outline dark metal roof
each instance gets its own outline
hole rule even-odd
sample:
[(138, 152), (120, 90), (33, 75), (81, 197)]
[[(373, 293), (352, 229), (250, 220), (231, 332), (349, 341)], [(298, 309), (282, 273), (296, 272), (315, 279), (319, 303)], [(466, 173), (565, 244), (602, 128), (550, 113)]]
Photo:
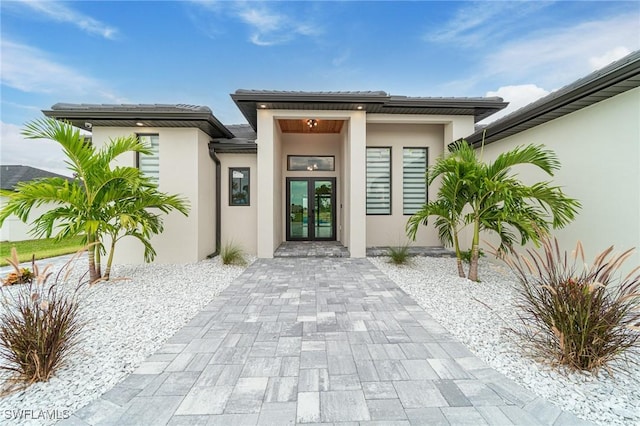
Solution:
[(481, 120), (505, 108), (508, 104), (498, 97), (486, 98), (452, 98), (392, 96), (383, 91), (357, 92), (312, 92), (290, 91), (239, 90), (230, 95), (253, 129), (257, 129), (257, 109), (263, 108), (274, 109), (312, 110), (356, 110), (361, 109), (369, 113), (408, 114), (473, 115), (476, 122)]
[(255, 131), (251, 127), (250, 125), (246, 124), (235, 124), (233, 125), (226, 125), (227, 129), (235, 136), (235, 138), (245, 139), (253, 141), (257, 140), (257, 135)]
[(2, 165), (0, 168), (0, 189), (13, 191), (19, 182), (27, 182), (39, 179), (57, 177), (69, 180), (73, 180), (71, 178), (44, 170), (29, 166), (17, 165)]
[(237, 124), (235, 125), (228, 125), (227, 128), (233, 133), (235, 137), (231, 139), (216, 139), (211, 143), (209, 145), (209, 149), (216, 153), (257, 153), (257, 146), (255, 142), (257, 135), (255, 131), (247, 124)]
[(483, 133), (486, 129), (485, 144), (497, 141), (558, 118), (640, 86), (640, 51), (636, 51), (619, 60), (572, 83), (476, 131), (465, 140), (475, 146), (481, 145)]
[(90, 123), (91, 127), (95, 126), (116, 127), (138, 127), (135, 123), (143, 123), (144, 127), (193, 127), (198, 128), (213, 138), (233, 138), (233, 134), (213, 115), (211, 109), (205, 106), (181, 104), (170, 105), (166, 104), (123, 104), (119, 105), (99, 104), (79, 104), (57, 103), (51, 109), (42, 111), (46, 116), (68, 121), (78, 128), (90, 130), (86, 123)]
[(255, 131), (247, 124), (236, 124), (226, 126), (233, 134), (235, 138), (229, 139), (214, 139), (209, 145), (209, 149), (216, 153), (257, 153), (257, 146), (255, 142), (257, 135)]

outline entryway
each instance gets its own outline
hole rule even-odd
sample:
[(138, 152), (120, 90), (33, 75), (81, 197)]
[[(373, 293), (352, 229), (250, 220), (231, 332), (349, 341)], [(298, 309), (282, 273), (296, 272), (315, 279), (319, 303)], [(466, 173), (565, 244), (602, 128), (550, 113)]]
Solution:
[(347, 248), (337, 241), (285, 241), (278, 247), (274, 253), (274, 258), (289, 258), (293, 257), (308, 258), (332, 258), (336, 257), (341, 258), (347, 258), (351, 256)]
[(287, 204), (286, 241), (336, 241), (336, 178), (286, 178), (287, 190)]

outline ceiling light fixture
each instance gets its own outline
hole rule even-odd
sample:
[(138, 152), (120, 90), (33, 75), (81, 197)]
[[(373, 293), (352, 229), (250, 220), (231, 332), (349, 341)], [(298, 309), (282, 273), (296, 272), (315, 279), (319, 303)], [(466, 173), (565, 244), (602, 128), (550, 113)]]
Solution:
[(308, 119), (306, 123), (309, 128), (312, 129), (318, 126), (318, 121), (315, 119)]
[(135, 123), (135, 125), (140, 127), (144, 126), (144, 123), (138, 121), (138, 122)]
[(362, 105), (358, 105), (357, 108), (358, 110), (362, 110), (363, 108), (363, 106)]
[(266, 104), (260, 104), (260, 108), (264, 109), (265, 108), (267, 107)]

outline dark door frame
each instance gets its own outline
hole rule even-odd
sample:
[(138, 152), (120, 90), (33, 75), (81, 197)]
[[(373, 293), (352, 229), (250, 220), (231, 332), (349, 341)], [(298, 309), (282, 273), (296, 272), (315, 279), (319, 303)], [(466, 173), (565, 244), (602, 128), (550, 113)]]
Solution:
[[(337, 213), (336, 204), (336, 194), (337, 190), (335, 177), (286, 177), (286, 241), (337, 241), (336, 224)], [(290, 195), (290, 181), (305, 181), (309, 184), (307, 185), (308, 197), (308, 221), (307, 219), (308, 234), (308, 238), (292, 238), (290, 227), (291, 208)], [(332, 185), (331, 201), (332, 209), (332, 233), (333, 237), (329, 238), (316, 238), (315, 233), (315, 181), (330, 181)]]

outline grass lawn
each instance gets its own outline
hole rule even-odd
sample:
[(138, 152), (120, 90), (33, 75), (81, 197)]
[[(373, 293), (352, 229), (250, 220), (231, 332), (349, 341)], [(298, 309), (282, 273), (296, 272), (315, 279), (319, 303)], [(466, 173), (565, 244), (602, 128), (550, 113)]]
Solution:
[(83, 245), (81, 241), (82, 237), (74, 237), (60, 242), (50, 239), (38, 239), (13, 242), (4, 241), (0, 243), (0, 266), (4, 266), (10, 264), (5, 260), (10, 256), (11, 248), (15, 246), (17, 250), (20, 262), (30, 261), (34, 253), (37, 260), (65, 254), (74, 253), (80, 249)]

